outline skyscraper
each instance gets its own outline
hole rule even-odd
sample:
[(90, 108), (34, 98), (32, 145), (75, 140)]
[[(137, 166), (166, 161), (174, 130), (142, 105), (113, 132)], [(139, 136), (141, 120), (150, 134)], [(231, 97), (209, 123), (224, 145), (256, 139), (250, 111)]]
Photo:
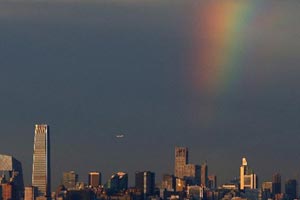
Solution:
[(179, 178), (183, 178), (185, 174), (185, 167), (188, 163), (188, 148), (184, 147), (175, 147), (175, 176)]
[(281, 177), (279, 173), (275, 173), (272, 177), (272, 184), (273, 184), (272, 188), (273, 186), (272, 190), (274, 195), (282, 193), (281, 192)]
[(119, 172), (117, 173), (112, 175), (110, 179), (108, 181), (106, 185), (106, 187), (112, 194), (120, 192), (124, 192), (128, 187), (128, 174), (123, 172)]
[(95, 187), (99, 187), (97, 186), (101, 185), (101, 173), (99, 172), (90, 172), (88, 176), (88, 182), (89, 186)]
[(76, 184), (78, 181), (78, 173), (77, 175), (74, 171), (70, 171), (68, 172), (64, 172), (63, 175), (62, 183), (68, 191), (69, 190), (74, 189), (76, 188)]
[(51, 193), (50, 186), (50, 145), (49, 126), (45, 124), (36, 124), (35, 127), (34, 146), (33, 159), (32, 180), (32, 185), (37, 188), (38, 192), (38, 196), (43, 196), (49, 198)]
[(211, 189), (216, 189), (217, 187), (217, 176), (215, 175), (211, 175), (209, 176), (208, 177), (208, 183), (207, 187)]
[(202, 164), (201, 167), (201, 185), (207, 187), (208, 185), (208, 169), (207, 162), (206, 162)]
[(242, 164), (240, 168), (240, 189), (243, 190), (246, 188), (249, 189), (256, 189), (257, 187), (257, 178), (256, 174), (253, 173), (249, 168), (247, 164), (247, 162), (246, 158), (243, 158), (242, 160)]
[(143, 172), (136, 172), (135, 177), (135, 187), (140, 190), (143, 194), (145, 200), (146, 199), (148, 195), (149, 196), (154, 194), (155, 186), (155, 173), (149, 171), (145, 171)]
[(285, 192), (287, 196), (287, 199), (289, 200), (293, 200), (297, 198), (297, 181), (294, 179), (290, 179), (286, 181), (285, 186)]

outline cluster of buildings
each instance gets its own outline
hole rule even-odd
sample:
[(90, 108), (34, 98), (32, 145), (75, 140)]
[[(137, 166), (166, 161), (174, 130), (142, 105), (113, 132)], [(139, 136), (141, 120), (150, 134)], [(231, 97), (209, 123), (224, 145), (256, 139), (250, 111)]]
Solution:
[(189, 152), (187, 147), (175, 147), (175, 157), (174, 174), (164, 174), (162, 178), (161, 182), (156, 181), (155, 173), (150, 171), (139, 171), (135, 173), (135, 183), (133, 187), (128, 187), (128, 174), (124, 172), (118, 172), (114, 174), (102, 185), (102, 174), (98, 171), (93, 171), (88, 174), (88, 183), (80, 182), (78, 174), (74, 171), (64, 172), (62, 176), (62, 181), (55, 191), (51, 192), (50, 143), (49, 126), (45, 124), (37, 124), (35, 130), (32, 172), (32, 185), (24, 187), (22, 167), (21, 162), (11, 156), (5, 155), (0, 155), (0, 172), (2, 172), (0, 178), (0, 200), (73, 200), (182, 200), (256, 200), (291, 200), (298, 199), (297, 188), (297, 181), (292, 179), (285, 181), (285, 192), (282, 192), (281, 176), (277, 173), (273, 175), (272, 181), (263, 182), (258, 186), (257, 176), (251, 168), (249, 168), (246, 158), (242, 158), (242, 162), (240, 168), (240, 175), (228, 184), (218, 185), (216, 175), (208, 175), (208, 166), (206, 161), (201, 165), (193, 164), (189, 163)]

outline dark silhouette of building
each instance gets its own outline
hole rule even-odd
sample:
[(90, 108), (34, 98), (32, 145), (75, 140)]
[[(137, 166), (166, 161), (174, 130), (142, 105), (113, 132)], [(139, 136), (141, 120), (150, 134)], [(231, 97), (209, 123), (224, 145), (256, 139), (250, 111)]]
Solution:
[(108, 181), (106, 185), (106, 189), (107, 189), (109, 193), (113, 194), (123, 192), (127, 190), (128, 186), (128, 174), (123, 172), (119, 172), (117, 173), (112, 175), (110, 179)]
[(217, 189), (217, 176), (215, 175), (212, 175), (208, 176), (208, 183), (207, 187), (210, 189)]
[(155, 189), (155, 173), (149, 171), (145, 171), (143, 172), (136, 172), (135, 175), (135, 187), (141, 191), (142, 191), (145, 200), (148, 196), (154, 195)]
[(202, 164), (201, 167), (201, 185), (207, 187), (208, 185), (208, 169), (207, 162), (206, 162)]
[(290, 179), (286, 181), (285, 186), (285, 192), (288, 200), (293, 200), (297, 198), (297, 181), (294, 179)]
[(272, 192), (274, 195), (279, 194), (281, 194), (281, 175), (279, 173), (275, 173), (272, 177)]

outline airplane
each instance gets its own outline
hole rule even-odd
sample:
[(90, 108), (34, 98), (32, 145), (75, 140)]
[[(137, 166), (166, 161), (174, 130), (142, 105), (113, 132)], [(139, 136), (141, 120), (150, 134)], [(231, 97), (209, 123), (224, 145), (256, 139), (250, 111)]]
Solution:
[(116, 138), (124, 138), (126, 136), (123, 134), (120, 134), (116, 135)]

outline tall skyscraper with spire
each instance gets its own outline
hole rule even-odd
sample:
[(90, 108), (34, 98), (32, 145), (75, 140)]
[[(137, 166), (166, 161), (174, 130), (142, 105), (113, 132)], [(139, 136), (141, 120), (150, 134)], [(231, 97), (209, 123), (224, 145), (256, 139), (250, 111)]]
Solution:
[(50, 178), (50, 145), (49, 126), (45, 124), (36, 124), (35, 127), (34, 146), (33, 159), (32, 180), (32, 185), (37, 188), (38, 192), (38, 196), (42, 196), (48, 198), (50, 198), (51, 194), (50, 183), (51, 185)]
[(241, 190), (248, 189), (256, 189), (257, 187), (257, 177), (255, 173), (253, 173), (253, 172), (248, 166), (246, 158), (242, 158), (242, 164), (240, 168), (240, 188)]

